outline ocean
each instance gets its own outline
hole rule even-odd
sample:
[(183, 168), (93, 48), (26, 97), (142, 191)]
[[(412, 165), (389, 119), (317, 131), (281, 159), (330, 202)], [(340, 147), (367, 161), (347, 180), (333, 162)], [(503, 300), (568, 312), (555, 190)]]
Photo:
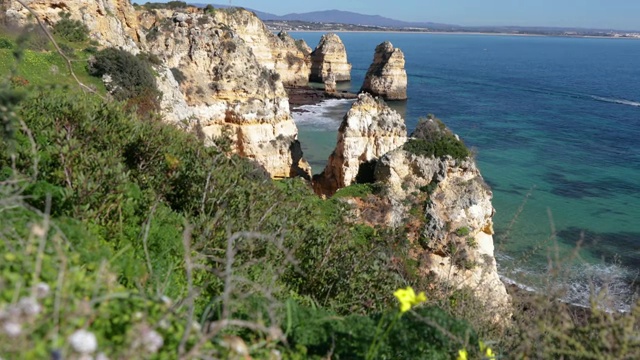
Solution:
[[(387, 39), (404, 51), (409, 82), (407, 101), (390, 104), (404, 116), (410, 132), (421, 117), (435, 113), (475, 151), (481, 172), (494, 191), (496, 255), (500, 274), (504, 279), (538, 291), (561, 291), (566, 301), (588, 305), (590, 294), (606, 292), (613, 301), (610, 305), (624, 310), (635, 299), (640, 266), (640, 41), (616, 39), (400, 33), (338, 33), (346, 46), (349, 60), (353, 65), (352, 82), (338, 85), (343, 89), (358, 92), (377, 45)], [(316, 174), (321, 172), (335, 144), (338, 126), (351, 103), (344, 100), (331, 100), (324, 103), (304, 107), (294, 114), (304, 151)], [(290, 33), (295, 38), (303, 38), (313, 49), (322, 33)]]

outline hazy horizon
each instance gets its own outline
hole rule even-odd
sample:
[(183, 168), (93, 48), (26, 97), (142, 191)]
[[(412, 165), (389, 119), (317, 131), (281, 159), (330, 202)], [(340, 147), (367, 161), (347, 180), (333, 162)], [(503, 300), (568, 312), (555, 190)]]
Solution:
[(349, 11), (369, 15), (378, 15), (397, 20), (412, 22), (430, 22), (452, 24), (463, 26), (512, 26), (535, 27), (558, 27), (627, 30), (640, 31), (640, 25), (636, 15), (640, 13), (640, 1), (622, 0), (539, 0), (534, 2), (507, 0), (489, 0), (481, 3), (476, 0), (407, 0), (397, 1), (391, 4), (387, 1), (373, 0), (325, 0), (321, 2), (282, 0), (267, 2), (263, 0), (213, 0), (201, 1), (197, 2), (238, 6), (279, 15), (317, 11), (336, 10)]

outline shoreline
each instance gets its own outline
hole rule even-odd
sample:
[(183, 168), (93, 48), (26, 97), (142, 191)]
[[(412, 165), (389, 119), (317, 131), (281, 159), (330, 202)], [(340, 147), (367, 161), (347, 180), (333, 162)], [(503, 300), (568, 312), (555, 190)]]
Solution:
[[(445, 31), (418, 31), (396, 30), (391, 30), (387, 31), (381, 30), (342, 30), (329, 29), (325, 30), (286, 30), (287, 32), (294, 33), (325, 33), (329, 32), (342, 33), (381, 33), (404, 34), (421, 34), (444, 35), (451, 35), (500, 36), (529, 37), (546, 37), (569, 38), (600, 39), (623, 40), (640, 40), (640, 38), (628, 37), (616, 37), (587, 35), (564, 35), (542, 34), (527, 34), (505, 33), (479, 32), (475, 32), (453, 31), (449, 32)], [(271, 30), (274, 31), (281, 31), (279, 30)]]

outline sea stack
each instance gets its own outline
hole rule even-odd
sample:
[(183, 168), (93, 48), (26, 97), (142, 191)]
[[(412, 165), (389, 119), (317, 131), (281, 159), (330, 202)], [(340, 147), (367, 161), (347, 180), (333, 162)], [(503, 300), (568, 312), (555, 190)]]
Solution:
[(345, 116), (339, 129), (337, 144), (335, 149), (329, 158), (328, 163), (322, 174), (315, 177), (314, 186), (316, 193), (328, 196), (333, 195), (337, 190), (357, 182), (368, 182), (372, 180), (376, 161), (385, 154), (402, 146), (407, 140), (407, 130), (403, 119), (398, 113), (390, 108), (380, 99), (376, 99), (369, 94), (362, 93)]
[(391, 42), (385, 41), (376, 47), (373, 62), (369, 68), (364, 81), (361, 91), (370, 93), (376, 96), (380, 96), (386, 100), (407, 100), (407, 75), (405, 69), (405, 61), (403, 52), (399, 49), (394, 47)]
[(311, 72), (309, 80), (313, 82), (317, 82), (324, 83), (328, 76), (333, 74), (336, 82), (346, 82), (351, 80), (351, 65), (347, 59), (347, 53), (344, 45), (338, 35), (331, 33), (323, 35), (317, 47), (311, 54)]

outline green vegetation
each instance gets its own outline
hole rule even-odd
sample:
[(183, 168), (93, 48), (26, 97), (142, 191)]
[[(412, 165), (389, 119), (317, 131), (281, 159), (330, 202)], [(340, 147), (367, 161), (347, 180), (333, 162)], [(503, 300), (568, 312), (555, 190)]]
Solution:
[(411, 139), (404, 144), (403, 149), (411, 153), (419, 156), (434, 157), (441, 158), (439, 157), (450, 156), (458, 160), (462, 160), (468, 157), (471, 154), (462, 141), (453, 136), (448, 136), (446, 135), (432, 142), (431, 142), (420, 139)]
[(403, 146), (403, 149), (418, 156), (435, 157), (439, 158), (446, 156), (450, 156), (458, 160), (463, 160), (470, 156), (470, 151), (459, 138), (448, 129), (441, 120), (435, 118), (431, 115), (428, 119), (421, 119), (418, 124), (410, 140)]
[(188, 4), (186, 2), (180, 1), (169, 1), (165, 3), (153, 2), (148, 2), (143, 5), (142, 6), (148, 10), (159, 9), (169, 9), (173, 10), (178, 9), (183, 9), (187, 8)]
[(114, 48), (107, 48), (95, 54), (94, 58), (89, 65), (89, 73), (94, 76), (100, 77), (107, 75), (111, 77), (112, 86), (112, 93), (117, 100), (124, 100), (133, 97), (138, 96), (148, 90), (155, 90), (156, 84), (154, 75), (148, 63), (142, 59), (126, 51)]
[(355, 183), (345, 188), (339, 189), (333, 197), (336, 198), (363, 198), (369, 195), (374, 193), (379, 192), (379, 186), (376, 186), (376, 184), (369, 184), (367, 183), (363, 184), (359, 184)]
[(462, 237), (469, 235), (470, 231), (471, 230), (467, 227), (461, 227), (456, 230), (456, 235)]
[(63, 39), (69, 42), (83, 42), (88, 39), (89, 31), (86, 25), (80, 21), (76, 20), (70, 20), (70, 13), (62, 13), (61, 18), (53, 27), (53, 33), (57, 35)]

